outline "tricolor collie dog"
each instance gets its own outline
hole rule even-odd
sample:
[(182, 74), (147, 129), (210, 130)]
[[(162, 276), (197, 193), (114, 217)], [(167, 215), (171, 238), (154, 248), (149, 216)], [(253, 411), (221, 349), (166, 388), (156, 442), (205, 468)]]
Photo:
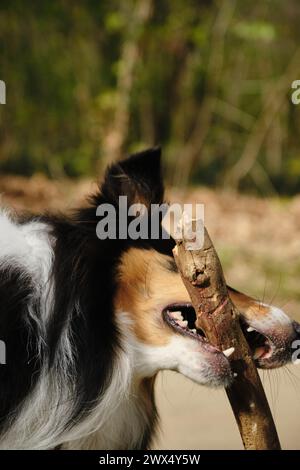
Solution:
[[(149, 448), (158, 421), (154, 398), (154, 384), (157, 373), (165, 369), (177, 371), (199, 384), (213, 387), (229, 385), (234, 378), (227, 355), (209, 344), (201, 331), (194, 330), (195, 314), (172, 257), (173, 239), (152, 240), (110, 239), (100, 240), (95, 231), (100, 218), (96, 214), (98, 205), (110, 203), (116, 207), (120, 195), (127, 196), (129, 204), (141, 202), (147, 206), (163, 202), (163, 191), (159, 149), (153, 149), (135, 155), (108, 168), (103, 183), (86, 205), (69, 216), (45, 216), (19, 219), (2, 209), (0, 216), (0, 339), (6, 350), (6, 363), (0, 365), (0, 441), (2, 449), (128, 449)], [(280, 309), (266, 305), (229, 288), (232, 299), (240, 311), (242, 325), (258, 366), (262, 368), (280, 367), (292, 359), (292, 342), (299, 336), (299, 325), (291, 320)]]

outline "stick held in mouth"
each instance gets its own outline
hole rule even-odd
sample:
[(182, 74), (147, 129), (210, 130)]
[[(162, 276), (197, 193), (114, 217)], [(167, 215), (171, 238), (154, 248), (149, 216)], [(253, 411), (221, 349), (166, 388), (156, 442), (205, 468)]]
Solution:
[[(174, 258), (197, 315), (196, 326), (204, 331), (209, 342), (220, 349), (230, 361), (234, 376), (234, 381), (226, 390), (241, 436), (245, 450), (280, 450), (280, 445), (276, 429), (267, 399), (248, 345), (240, 326), (238, 312), (229, 297), (220, 261), (212, 242), (204, 226), (204, 243), (200, 249), (191, 249), (191, 242), (184, 239), (184, 234), (190, 232), (191, 221), (184, 217), (182, 222), (183, 226), (183, 239), (176, 239), (176, 246), (173, 251)], [(185, 223), (189, 225), (188, 230), (184, 230)]]

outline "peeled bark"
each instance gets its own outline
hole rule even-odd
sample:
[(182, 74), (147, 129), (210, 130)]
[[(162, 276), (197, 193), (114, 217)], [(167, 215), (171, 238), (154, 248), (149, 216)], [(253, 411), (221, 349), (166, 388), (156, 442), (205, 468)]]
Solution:
[(234, 352), (230, 357), (231, 366), (235, 376), (233, 383), (226, 390), (241, 436), (245, 450), (280, 450), (280, 445), (276, 429), (267, 399), (247, 342), (241, 329), (239, 319), (239, 313), (229, 297), (220, 261), (206, 229), (204, 227), (204, 243), (201, 249), (193, 250), (186, 248), (184, 240), (176, 240), (176, 246), (173, 251), (174, 257), (184, 283), (190, 297), (197, 316), (196, 327), (203, 330), (208, 341), (222, 351), (234, 346)]

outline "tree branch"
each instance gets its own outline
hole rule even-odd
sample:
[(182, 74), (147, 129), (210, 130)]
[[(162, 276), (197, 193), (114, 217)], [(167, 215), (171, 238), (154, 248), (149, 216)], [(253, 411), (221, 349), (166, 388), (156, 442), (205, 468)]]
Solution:
[[(222, 351), (234, 347), (234, 352), (230, 358), (232, 370), (237, 374), (231, 386), (225, 389), (237, 422), (244, 446), (246, 450), (271, 450), (280, 449), (280, 444), (268, 402), (246, 340), (240, 327), (239, 314), (229, 297), (220, 261), (208, 233), (204, 227), (204, 243), (201, 249), (193, 250), (187, 249), (186, 240), (176, 240), (176, 246), (173, 251), (174, 257), (186, 288), (189, 294), (197, 316), (196, 327), (203, 330), (209, 342)], [(183, 234), (188, 232), (183, 229)], [(187, 223), (183, 220), (183, 225)]]

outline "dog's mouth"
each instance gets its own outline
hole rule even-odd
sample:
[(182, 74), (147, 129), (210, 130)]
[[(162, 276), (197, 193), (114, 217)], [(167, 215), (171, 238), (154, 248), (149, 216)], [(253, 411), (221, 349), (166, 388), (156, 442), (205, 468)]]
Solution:
[[(280, 366), (287, 362), (290, 348), (290, 338), (282, 339), (278, 339), (278, 329), (275, 336), (270, 329), (269, 335), (267, 331), (263, 333), (245, 322), (244, 320), (240, 319), (241, 327), (252, 353), (252, 356), (257, 366), (263, 368), (272, 368)], [(170, 328), (180, 334), (194, 339), (203, 343), (209, 343), (204, 331), (196, 327), (196, 313), (191, 303), (173, 303), (163, 309), (163, 318)], [(228, 351), (223, 351), (223, 354), (230, 356)]]
[(173, 329), (179, 333), (185, 336), (193, 337), (195, 339), (203, 341), (207, 341), (204, 331), (200, 329), (197, 329), (195, 324), (196, 320), (196, 314), (194, 309), (191, 303), (175, 303), (167, 306), (163, 311), (163, 317), (166, 323)]
[(276, 350), (276, 346), (269, 336), (266, 335), (255, 329), (244, 321), (240, 319), (241, 327), (248, 344), (251, 350), (253, 359), (257, 362), (257, 365), (261, 365), (263, 361), (271, 358)]

